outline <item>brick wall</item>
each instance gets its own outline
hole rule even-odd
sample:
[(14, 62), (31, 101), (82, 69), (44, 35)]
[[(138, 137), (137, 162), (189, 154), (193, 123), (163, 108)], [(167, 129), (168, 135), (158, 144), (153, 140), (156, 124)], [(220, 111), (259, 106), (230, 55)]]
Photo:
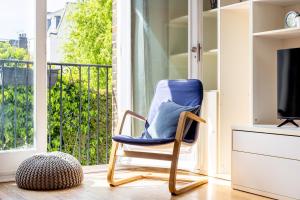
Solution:
[(114, 134), (117, 126), (118, 119), (117, 110), (116, 94), (117, 96), (117, 0), (113, 0), (112, 5), (112, 16), (113, 14), (112, 21), (112, 82), (113, 92), (112, 111), (113, 112), (112, 115), (113, 119), (112, 126), (113, 132)]

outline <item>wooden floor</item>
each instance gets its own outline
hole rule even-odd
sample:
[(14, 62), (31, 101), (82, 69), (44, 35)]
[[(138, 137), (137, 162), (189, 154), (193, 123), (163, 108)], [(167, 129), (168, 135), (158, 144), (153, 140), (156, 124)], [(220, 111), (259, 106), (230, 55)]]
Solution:
[[(268, 199), (259, 196), (230, 189), (230, 182), (213, 178), (209, 179), (209, 183), (183, 195), (177, 196), (171, 196), (168, 190), (168, 185), (166, 181), (144, 180), (113, 188), (109, 187), (106, 181), (106, 170), (101, 170), (97, 172), (89, 172), (85, 173), (84, 181), (82, 185), (78, 187), (66, 190), (45, 192), (29, 191), (19, 189), (14, 182), (4, 183), (0, 183), (0, 200), (67, 200), (72, 199), (81, 200), (79, 199), (88, 200), (96, 199), (103, 200), (162, 200), (169, 199), (206, 200), (261, 200)], [(119, 175), (124, 176), (131, 172), (127, 170), (123, 170), (118, 172)]]

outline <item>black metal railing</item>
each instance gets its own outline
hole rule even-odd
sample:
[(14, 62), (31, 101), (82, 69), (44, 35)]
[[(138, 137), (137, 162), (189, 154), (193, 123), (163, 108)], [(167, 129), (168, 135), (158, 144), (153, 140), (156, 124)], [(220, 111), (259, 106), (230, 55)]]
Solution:
[(0, 133), (1, 134), (0, 141), (0, 149), (9, 149), (33, 145), (33, 133), (32, 129), (33, 125), (32, 114), (32, 100), (29, 98), (33, 96), (32, 79), (33, 75), (31, 70), (32, 66), (32, 62), (25, 61), (9, 60), (0, 60), (0, 66), (1, 104), (0, 110), (1, 114)]
[[(108, 163), (108, 154), (111, 143), (111, 100), (112, 96), (111, 89), (111, 66), (107, 66), (91, 64), (56, 63), (47, 63), (48, 70), (48, 151), (63, 151), (74, 155), (85, 165)], [(1, 106), (0, 141), (0, 150), (10, 149), (33, 145), (33, 135), (34, 131), (33, 122), (33, 69), (32, 71), (33, 62), (13, 60), (0, 60), (0, 81), (1, 91), (0, 102)]]

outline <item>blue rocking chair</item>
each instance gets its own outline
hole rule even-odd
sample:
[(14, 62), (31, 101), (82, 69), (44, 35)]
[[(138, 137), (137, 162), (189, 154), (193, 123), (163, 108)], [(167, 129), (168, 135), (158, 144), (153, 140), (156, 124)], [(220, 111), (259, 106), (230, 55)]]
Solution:
[[(146, 175), (138, 175), (127, 178), (115, 180), (114, 175), (116, 161), (119, 144), (146, 146), (164, 145), (173, 143), (173, 147), (172, 154), (134, 151), (123, 150), (121, 157), (134, 157), (139, 158), (163, 160), (171, 162), (169, 181), (169, 190), (172, 195), (178, 195), (195, 188), (208, 182), (207, 178), (196, 181), (185, 179), (183, 180), (189, 182), (189, 183), (179, 188), (176, 187), (177, 177), (178, 160), (182, 142), (185, 143), (194, 143), (197, 139), (197, 123), (206, 123), (205, 120), (198, 116), (202, 102), (203, 96), (203, 87), (201, 81), (194, 79), (187, 80), (162, 80), (157, 85), (155, 93), (147, 119), (131, 111), (126, 111), (118, 129), (117, 135), (114, 136), (108, 169), (107, 179), (110, 186), (117, 186), (144, 178), (150, 178)], [(145, 121), (145, 130), (142, 134), (142, 136), (137, 138), (121, 135), (125, 119), (129, 115), (134, 118)]]

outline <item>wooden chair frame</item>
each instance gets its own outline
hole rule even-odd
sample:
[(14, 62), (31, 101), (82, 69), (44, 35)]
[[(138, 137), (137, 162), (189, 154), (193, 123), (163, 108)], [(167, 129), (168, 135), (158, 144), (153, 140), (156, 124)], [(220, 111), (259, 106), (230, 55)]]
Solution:
[[(163, 153), (164, 154), (156, 153), (132, 151), (123, 151), (121, 156), (126, 157), (132, 157), (150, 159), (155, 159), (160, 160), (171, 161), (171, 165), (169, 179), (169, 190), (172, 195), (178, 195), (202, 185), (208, 182), (207, 178), (195, 181), (188, 179), (177, 179), (178, 160), (185, 127), (186, 120), (189, 119), (199, 122), (206, 123), (206, 121), (198, 116), (190, 112), (182, 112), (180, 115), (173, 147), (173, 153), (169, 154)], [(138, 175), (122, 179), (115, 180), (114, 178), (115, 166), (117, 158), (117, 151), (119, 146), (119, 142), (113, 141), (108, 169), (107, 180), (110, 186), (118, 186), (127, 183), (146, 178), (157, 179), (163, 180), (163, 178), (150, 175)], [(124, 124), (126, 117), (130, 115), (132, 117), (143, 121), (147, 121), (144, 117), (137, 114), (129, 110), (127, 110), (124, 114), (121, 122), (117, 130), (117, 134), (121, 134)], [(177, 181), (191, 182), (179, 188), (176, 187), (176, 186)]]

